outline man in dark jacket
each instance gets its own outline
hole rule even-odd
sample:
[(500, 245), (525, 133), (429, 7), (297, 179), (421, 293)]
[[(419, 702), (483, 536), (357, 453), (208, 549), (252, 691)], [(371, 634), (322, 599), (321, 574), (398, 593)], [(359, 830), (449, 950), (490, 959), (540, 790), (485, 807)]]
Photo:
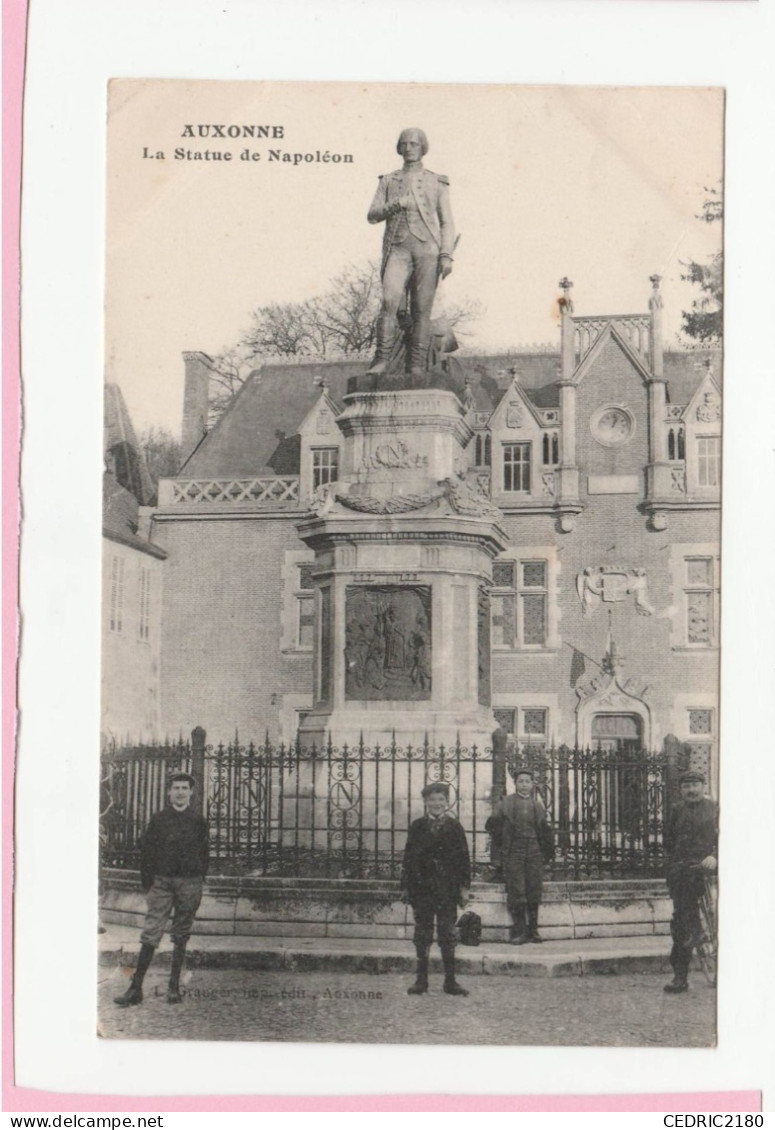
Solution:
[(706, 875), (715, 872), (717, 867), (718, 813), (717, 805), (704, 795), (705, 777), (700, 771), (690, 770), (680, 777), (681, 802), (670, 811), (664, 834), (664, 841), (667, 863), (666, 877), (673, 908), (671, 931), (673, 942), (670, 959), (674, 974), (673, 980), (665, 986), (665, 992), (675, 994), (686, 992), (688, 988), (688, 971), (693, 950), (701, 931), (698, 909), (698, 902), (703, 892)]
[(465, 834), (458, 820), (449, 813), (449, 786), (443, 782), (434, 782), (425, 787), (422, 794), (426, 804), (426, 815), (411, 823), (405, 849), (401, 880), (402, 898), (412, 906), (415, 923), (414, 940), (417, 956), (417, 980), (407, 991), (414, 996), (428, 991), (429, 952), (433, 940), (434, 918), (437, 924), (437, 936), (444, 968), (444, 993), (467, 997), (467, 991), (458, 984), (455, 978), (455, 927), (458, 905), (465, 906), (468, 900), (471, 878), (469, 853)]
[(209, 835), (206, 820), (190, 808), (195, 781), (191, 775), (179, 771), (170, 778), (168, 795), (169, 805), (151, 818), (142, 841), (140, 866), (142, 886), (147, 898), (147, 914), (141, 938), (141, 948), (136, 969), (129, 987), (115, 1002), (122, 1007), (139, 1005), (143, 1000), (142, 988), (143, 980), (172, 913), (173, 954), (167, 997), (168, 1004), (179, 1004), (182, 998), (179, 984), (187, 943), (202, 896), (203, 882), (208, 867)]

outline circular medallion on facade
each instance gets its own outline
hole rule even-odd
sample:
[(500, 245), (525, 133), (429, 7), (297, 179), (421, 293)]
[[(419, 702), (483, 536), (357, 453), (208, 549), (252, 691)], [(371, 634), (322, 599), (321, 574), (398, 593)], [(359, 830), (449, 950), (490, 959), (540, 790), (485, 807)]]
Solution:
[(623, 407), (610, 405), (597, 410), (593, 415), (590, 422), (591, 433), (598, 442), (606, 446), (618, 446), (627, 442), (632, 438), (635, 428), (635, 422), (631, 413)]

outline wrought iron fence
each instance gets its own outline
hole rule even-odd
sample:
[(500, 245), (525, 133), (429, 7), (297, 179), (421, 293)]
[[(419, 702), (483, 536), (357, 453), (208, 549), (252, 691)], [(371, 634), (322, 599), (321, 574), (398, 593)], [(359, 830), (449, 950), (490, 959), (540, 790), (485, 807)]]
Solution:
[(662, 830), (680, 766), (672, 755), (641, 750), (622, 754), (601, 749), (531, 746), (511, 750), (428, 744), (367, 746), (360, 742), (318, 749), (272, 743), (204, 745), (204, 731), (196, 730), (191, 740), (154, 747), (109, 748), (102, 755), (100, 838), (103, 866), (136, 868), (142, 834), (150, 816), (166, 803), (166, 780), (173, 770), (192, 771), (200, 784), (195, 799), (209, 820), (212, 870), (219, 873), (359, 878), (398, 878), (409, 824), (424, 811), (421, 790), (428, 781), (441, 780), (450, 785), (451, 809), (466, 830), (476, 875), (494, 879), (497, 865), (484, 824), (505, 790), (509, 759), (531, 768), (557, 837), (556, 875), (569, 878), (651, 876), (662, 872)]

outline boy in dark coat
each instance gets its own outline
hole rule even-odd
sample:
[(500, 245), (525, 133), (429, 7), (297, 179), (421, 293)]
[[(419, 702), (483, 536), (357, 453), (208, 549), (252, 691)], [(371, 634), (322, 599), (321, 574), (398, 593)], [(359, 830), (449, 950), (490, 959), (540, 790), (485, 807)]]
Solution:
[(177, 772), (170, 777), (168, 795), (169, 805), (151, 818), (142, 841), (140, 869), (142, 886), (147, 898), (147, 914), (141, 938), (141, 949), (130, 987), (114, 1001), (122, 1008), (141, 1004), (143, 979), (167, 925), (169, 916), (173, 914), (171, 934), (174, 946), (167, 996), (167, 1003), (178, 1004), (182, 999), (179, 983), (187, 943), (202, 896), (204, 878), (208, 869), (209, 835), (206, 820), (191, 809), (190, 804), (195, 781), (189, 773)]
[(671, 932), (673, 943), (670, 959), (674, 974), (673, 980), (664, 987), (666, 992), (675, 995), (688, 990), (688, 972), (693, 950), (701, 931), (698, 904), (704, 889), (705, 875), (715, 873), (717, 865), (718, 811), (716, 803), (704, 796), (705, 777), (701, 771), (690, 770), (682, 774), (680, 780), (681, 802), (671, 810), (665, 827), (664, 844), (667, 860), (666, 878), (673, 905)]
[(458, 905), (465, 906), (468, 901), (471, 878), (469, 853), (465, 834), (458, 820), (449, 813), (449, 786), (441, 781), (426, 785), (422, 793), (426, 806), (426, 815), (414, 821), (410, 827), (405, 850), (401, 880), (402, 900), (411, 904), (415, 922), (414, 940), (417, 956), (417, 981), (407, 990), (412, 996), (428, 992), (429, 951), (433, 940), (434, 918), (437, 924), (437, 936), (444, 968), (444, 991), (450, 995), (467, 996), (467, 991), (455, 980), (455, 927)]
[(485, 826), (500, 853), (507, 897), (507, 905), (513, 924), (510, 930), (510, 944), (541, 943), (542, 939), (538, 931), (538, 918), (542, 892), (544, 866), (554, 858), (554, 838), (543, 802), (536, 796), (532, 773), (527, 768), (511, 768), (510, 772), (515, 782), (515, 792), (500, 801)]

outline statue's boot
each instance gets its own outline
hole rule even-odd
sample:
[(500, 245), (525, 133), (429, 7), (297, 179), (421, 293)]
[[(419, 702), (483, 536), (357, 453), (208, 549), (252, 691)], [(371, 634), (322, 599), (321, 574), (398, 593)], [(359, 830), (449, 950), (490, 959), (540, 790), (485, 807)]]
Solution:
[(397, 320), (395, 316), (380, 314), (377, 321), (376, 332), (376, 349), (374, 359), (367, 371), (367, 375), (378, 376), (383, 375), (388, 372), (392, 354), (396, 344), (397, 336)]
[(410, 347), (407, 354), (407, 372), (415, 385), (421, 387), (420, 382), (425, 382), (428, 368), (428, 356), (430, 345), (430, 318), (416, 318), (412, 328)]

